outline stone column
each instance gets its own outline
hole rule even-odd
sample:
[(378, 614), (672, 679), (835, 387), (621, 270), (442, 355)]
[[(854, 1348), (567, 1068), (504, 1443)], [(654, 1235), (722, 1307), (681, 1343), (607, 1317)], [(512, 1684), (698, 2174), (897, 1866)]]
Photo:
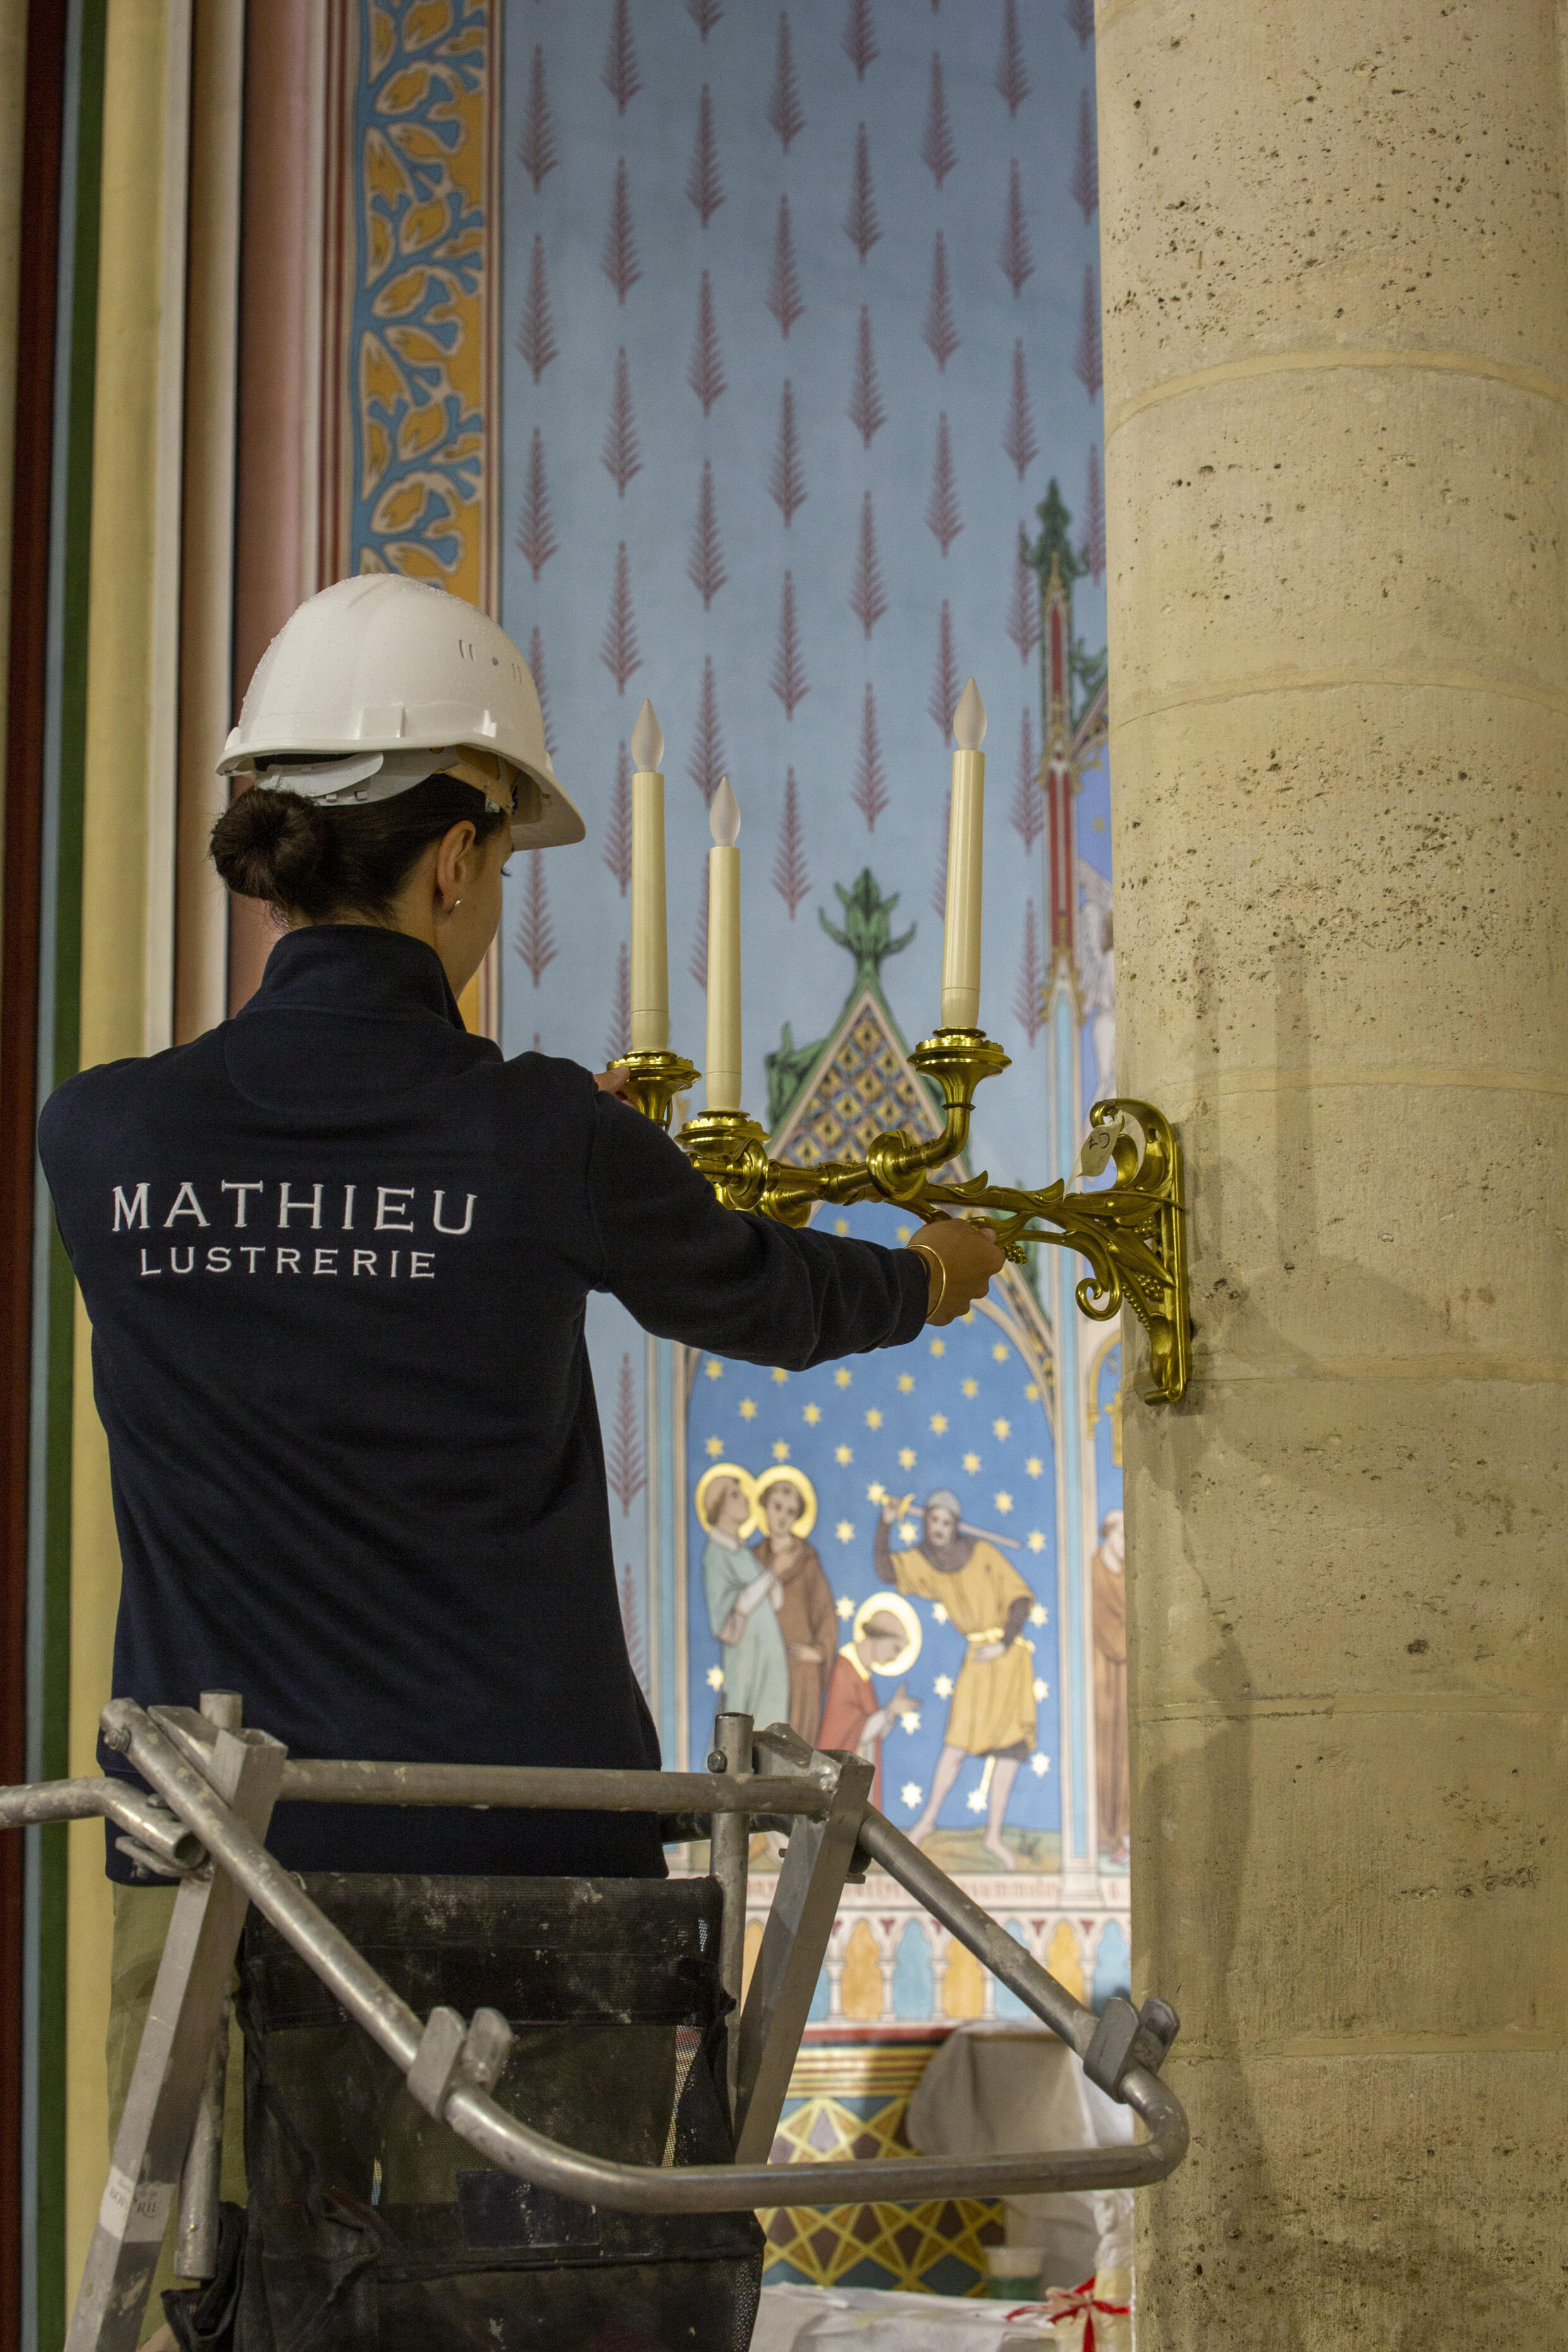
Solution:
[(1568, 341), (1563, 86), (1552, 0), (1100, 0), (1099, 26), (1120, 1083), (1173, 1115), (1187, 1147), (1197, 1377), (1182, 1409), (1129, 1408), (1126, 1423), (1134, 1795), (1134, 1982), (1173, 1999), (1185, 2024), (1171, 2070), (1194, 2123), (1190, 2161), (1141, 2202), (1140, 2349), (1568, 2344), (1563, 2264), (1564, 1866), (1564, 1153), (1568, 1144), (1568, 656), (1563, 548)]

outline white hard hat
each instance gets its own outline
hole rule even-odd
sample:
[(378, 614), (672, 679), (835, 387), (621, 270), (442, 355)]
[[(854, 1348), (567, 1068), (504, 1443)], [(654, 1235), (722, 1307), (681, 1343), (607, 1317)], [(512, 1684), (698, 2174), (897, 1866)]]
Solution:
[(395, 574), (373, 573), (337, 583), (300, 605), (260, 657), (217, 770), (222, 774), (249, 772), (258, 783), (294, 790), (325, 803), (346, 804), (390, 797), (439, 772), (458, 772), (485, 790), (516, 787), (513, 845), (542, 848), (583, 840), (584, 821), (553, 773), (534, 681), (521, 655), (499, 625), (471, 604), (431, 585)]

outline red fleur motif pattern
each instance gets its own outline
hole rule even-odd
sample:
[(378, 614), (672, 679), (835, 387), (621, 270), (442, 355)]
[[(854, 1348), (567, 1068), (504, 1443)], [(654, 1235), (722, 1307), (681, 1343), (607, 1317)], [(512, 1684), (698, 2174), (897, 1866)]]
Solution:
[(696, 135), (686, 183), (686, 194), (698, 212), (704, 230), (724, 199), (717, 155), (711, 97), (709, 85), (703, 85), (700, 92)]
[(538, 384), (545, 367), (559, 354), (553, 334), (542, 236), (534, 236), (528, 288), (517, 338), (517, 348)]
[(1014, 465), (1020, 483), (1038, 451), (1028, 389), (1023, 342), (1015, 343), (1010, 400), (1001, 445)]
[(724, 752), (711, 656), (705, 657), (700, 697), (698, 721), (688, 772), (700, 793), (705, 807), (710, 807), (724, 771)]
[(1001, 268), (1012, 286), (1015, 298), (1021, 294), (1023, 287), (1035, 269), (1023, 203), (1019, 166), (1016, 161), (1010, 164), (1007, 205), (998, 257)]
[(875, 698), (870, 683), (865, 687), (859, 746), (850, 799), (864, 817), (868, 830), (873, 833), (877, 819), (889, 805), (880, 751)]
[(552, 111), (548, 100), (542, 47), (536, 45), (533, 52), (529, 96), (526, 101), (517, 152), (520, 163), (531, 178), (536, 195), (546, 175), (559, 162)]
[(1043, 976), (1035, 902), (1026, 902), (1018, 975), (1013, 1009), (1026, 1034), (1028, 1044), (1032, 1049), (1043, 1023)]
[(791, 328), (805, 312), (795, 251), (788, 198), (781, 195), (774, 247), (774, 256), (766, 300), (767, 307), (778, 321), (786, 341)]
[(952, 719), (960, 691), (955, 660), (951, 609), (948, 600), (943, 599), (941, 608), (937, 650), (927, 709), (947, 743), (952, 743)]
[(786, 378), (782, 390), (778, 438), (768, 484), (769, 494), (779, 508), (786, 529), (806, 496), (795, 421), (792, 383)]
[(795, 769), (787, 769), (784, 804), (772, 877), (773, 886), (784, 902), (792, 921), (811, 887), (805, 859), (803, 833)]
[(533, 429), (516, 543), (537, 582), (543, 565), (558, 549), (553, 531), (545, 474), (542, 434), (538, 427)]
[(609, 221), (601, 257), (601, 268), (616, 290), (618, 300), (624, 305), (628, 292), (642, 276), (633, 226), (626, 162), (622, 159), (617, 162)]
[(930, 89), (921, 159), (931, 172), (939, 191), (946, 176), (956, 167), (957, 154), (950, 122), (941, 57), (934, 50), (931, 57)]
[(705, 417), (726, 387), (719, 346), (710, 272), (704, 270), (700, 278), (697, 323), (686, 381), (700, 401)]
[(615, 100), (618, 115), (624, 115), (631, 100), (642, 88), (630, 27), (628, 0), (614, 0), (610, 30), (600, 79)]
[(624, 694), (627, 681), (641, 664), (630, 591), (626, 544), (623, 541), (617, 548), (609, 614), (601, 646), (601, 657), (616, 680), (618, 693)]
[(862, 625), (866, 637), (869, 639), (877, 621), (885, 614), (888, 605), (877, 550), (872, 497), (869, 491), (864, 494), (857, 559), (852, 577), (849, 599), (850, 606)]
[(774, 79), (767, 110), (767, 121), (779, 136), (786, 154), (793, 140), (805, 127), (805, 118), (799, 98), (787, 12), (780, 15)]
[(704, 459), (700, 479), (698, 504), (687, 568), (688, 575), (702, 598), (704, 609), (710, 609), (713, 597), (725, 583), (728, 576), (723, 564), (716, 515), (711, 463)]
[(960, 344), (953, 320), (944, 234), (939, 230), (934, 240), (931, 292), (921, 337), (935, 357), (941, 373)]
[(1044, 829), (1044, 797), (1037, 777), (1031, 709), (1026, 707), (1022, 715), (1017, 775), (1010, 818), (1024, 845), (1026, 852), (1031, 851)]
[(867, 126), (863, 122), (858, 126), (850, 197), (844, 219), (844, 230), (856, 248), (862, 265), (881, 234), (871, 179)]
[(769, 685), (784, 706), (786, 719), (793, 719), (795, 709), (809, 690), (799, 640), (793, 574), (787, 570), (784, 576), (776, 647)]
[(926, 515), (927, 526), (937, 539), (943, 558), (963, 526), (959, 514), (948, 421), (945, 412), (939, 416), (932, 485)]
[(630, 883), (632, 854), (632, 829), (630, 783), (630, 764), (626, 742), (623, 741), (617, 747), (616, 776), (603, 860), (617, 882), (619, 893), (624, 898)]
[(632, 407), (629, 371), (626, 348), (622, 345), (617, 353), (610, 414), (602, 451), (602, 461), (616, 484), (618, 495), (624, 497), (627, 484), (641, 469), (641, 460)]
[(878, 429), (887, 419), (880, 395), (873, 344), (868, 306), (860, 306), (854, 371), (847, 414), (868, 450)]
[(548, 966), (557, 955), (549, 908), (542, 850), (530, 850), (521, 908), (514, 947), (536, 990)]
[(1091, 402), (1098, 399), (1102, 384), (1101, 333), (1099, 299), (1092, 265), (1086, 265), (1081, 305), (1079, 331), (1074, 362), (1074, 372), (1083, 384)]

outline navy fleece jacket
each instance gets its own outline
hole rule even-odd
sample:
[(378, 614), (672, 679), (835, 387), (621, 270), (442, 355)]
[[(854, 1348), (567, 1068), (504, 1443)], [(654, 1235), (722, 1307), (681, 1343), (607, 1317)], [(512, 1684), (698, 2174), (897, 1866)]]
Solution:
[[(921, 1257), (725, 1211), (671, 1140), (567, 1062), (530, 1053), (512, 1060), (465, 1031), (434, 951), (384, 929), (322, 925), (279, 940), (256, 997), (238, 1016), (185, 1047), (85, 1071), (53, 1095), (39, 1123), (42, 1160), (93, 1328), (94, 1391), (108, 1435), (122, 1568), (113, 1691), (142, 1702), (195, 1705), (202, 1688), (229, 1688), (296, 1756), (654, 1767), (658, 1738), (628, 1664), (616, 1595), (602, 1447), (584, 1333), (587, 1293), (613, 1292), (648, 1331), (742, 1360), (793, 1368), (913, 1339), (926, 1316), (927, 1272)], [(651, 1817), (294, 1806), (279, 1807), (269, 1843), (289, 1868), (658, 1875), (664, 1862)], [(132, 1874), (110, 1838), (110, 1875)]]

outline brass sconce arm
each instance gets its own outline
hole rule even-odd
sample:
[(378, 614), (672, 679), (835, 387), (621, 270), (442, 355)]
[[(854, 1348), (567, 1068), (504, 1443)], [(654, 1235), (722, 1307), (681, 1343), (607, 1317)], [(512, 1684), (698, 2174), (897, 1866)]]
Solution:
[(984, 1171), (968, 1180), (942, 1180), (933, 1173), (958, 1157), (967, 1143), (975, 1087), (1009, 1065), (1004, 1050), (978, 1030), (943, 1029), (914, 1048), (910, 1060), (942, 1087), (946, 1113), (942, 1133), (923, 1143), (895, 1129), (873, 1139), (863, 1160), (825, 1161), (806, 1170), (770, 1159), (764, 1130), (743, 1111), (702, 1112), (685, 1124), (678, 1139), (725, 1204), (802, 1227), (816, 1204), (880, 1200), (926, 1217), (954, 1210), (986, 1226), (1008, 1257), (1021, 1260), (1026, 1242), (1042, 1241), (1079, 1251), (1092, 1269), (1077, 1286), (1078, 1304), (1091, 1319), (1109, 1320), (1128, 1304), (1148, 1333), (1152, 1380), (1146, 1401), (1179, 1401), (1190, 1375), (1190, 1327), (1180, 1148), (1163, 1114), (1144, 1102), (1110, 1098), (1094, 1104), (1080, 1167), (1090, 1178), (1113, 1165), (1114, 1181), (1100, 1191), (1075, 1192), (1061, 1181), (1036, 1191), (991, 1185)]

